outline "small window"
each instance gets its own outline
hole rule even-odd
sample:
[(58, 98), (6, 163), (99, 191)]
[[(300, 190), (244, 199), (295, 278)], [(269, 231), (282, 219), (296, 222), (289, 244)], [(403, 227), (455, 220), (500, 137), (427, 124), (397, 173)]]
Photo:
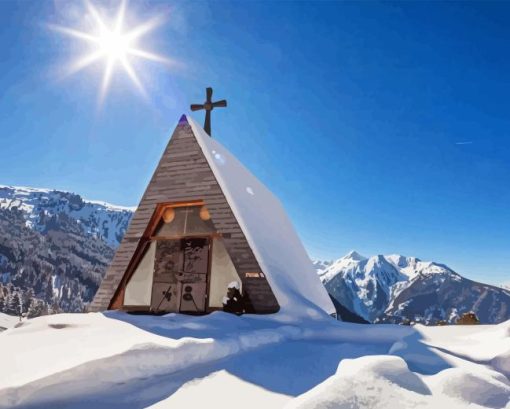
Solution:
[(167, 237), (171, 237), (180, 236), (184, 235), (184, 231), (186, 220), (187, 207), (177, 207), (175, 208), (171, 208), (165, 209), (163, 213), (161, 222), (159, 227), (155, 233), (155, 236)]
[(160, 237), (176, 237), (188, 235), (197, 235), (214, 233), (215, 229), (210, 217), (208, 210), (205, 206), (187, 206), (183, 207), (170, 207), (164, 210), (162, 215), (162, 219), (159, 226), (154, 235)]
[(189, 234), (191, 235), (195, 234), (212, 233), (216, 231), (210, 217), (209, 213), (205, 206), (194, 206), (187, 208), (187, 214), (185, 226), (185, 234)]

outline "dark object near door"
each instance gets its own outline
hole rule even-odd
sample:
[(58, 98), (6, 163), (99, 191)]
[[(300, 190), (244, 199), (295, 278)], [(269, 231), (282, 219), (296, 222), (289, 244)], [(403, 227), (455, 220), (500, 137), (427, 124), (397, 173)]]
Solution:
[(243, 314), (245, 311), (244, 299), (239, 290), (236, 290), (236, 292), (232, 298), (228, 298), (223, 304), (223, 311), (230, 313), (235, 313), (233, 314), (239, 315)]

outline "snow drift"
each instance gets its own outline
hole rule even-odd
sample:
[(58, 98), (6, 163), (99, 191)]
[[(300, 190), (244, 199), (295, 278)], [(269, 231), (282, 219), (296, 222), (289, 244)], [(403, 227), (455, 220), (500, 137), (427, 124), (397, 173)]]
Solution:
[(509, 408), (510, 384), (507, 377), (510, 364), (510, 321), (494, 326), (411, 327), (391, 325), (361, 325), (338, 322), (330, 318), (282, 322), (278, 316), (235, 316), (219, 312), (200, 317), (171, 314), (164, 316), (137, 316), (116, 312), (104, 314), (62, 314), (33, 319), (0, 334), (0, 407), (33, 408), (155, 408), (198, 407), (206, 402), (211, 407), (237, 408), (241, 399), (246, 408), (406, 408), (413, 407), (436, 408)]

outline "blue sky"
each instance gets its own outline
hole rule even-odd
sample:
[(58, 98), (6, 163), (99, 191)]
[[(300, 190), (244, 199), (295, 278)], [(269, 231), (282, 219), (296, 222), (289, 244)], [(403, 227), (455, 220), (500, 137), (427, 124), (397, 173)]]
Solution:
[[(56, 188), (77, 192), (86, 197), (124, 205), (136, 205), (181, 113), (188, 113), (189, 103), (202, 103), (206, 86), (214, 86), (215, 97), (228, 99), (229, 108), (213, 111), (213, 134), (281, 198), (312, 258), (335, 259), (353, 248), (365, 255), (397, 253), (443, 262), (469, 278), (497, 284), (510, 279), (510, 57), (507, 46), (510, 42), (510, 3), (253, 2), (129, 2), (126, 23), (133, 25), (156, 15), (167, 15), (166, 22), (140, 40), (144, 48), (174, 59), (175, 65), (133, 62), (149, 97), (144, 99), (123, 71), (114, 71), (108, 95), (100, 106), (98, 97), (104, 61), (68, 77), (61, 74), (64, 68), (85, 50), (84, 43), (48, 29), (48, 23), (82, 28), (86, 14), (83, 3), (58, 0), (36, 2), (0, 2), (0, 91), (0, 184)], [(105, 18), (114, 14), (119, 3), (113, 1), (99, 6)], [(203, 113), (192, 114), (202, 122)]]

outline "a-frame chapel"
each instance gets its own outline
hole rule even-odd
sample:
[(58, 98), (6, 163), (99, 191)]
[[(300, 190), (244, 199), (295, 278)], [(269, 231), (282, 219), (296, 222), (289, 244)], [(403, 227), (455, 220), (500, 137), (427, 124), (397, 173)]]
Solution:
[(147, 188), (135, 212), (125, 235), (90, 306), (89, 311), (116, 309), (135, 312), (164, 313), (168, 312), (202, 314), (221, 309), (227, 286), (234, 280), (240, 284), (248, 313), (264, 314), (297, 309), (322, 310), (330, 314), (336, 313), (333, 305), (279, 200), (215, 139), (211, 138), (192, 118), (182, 115)]

